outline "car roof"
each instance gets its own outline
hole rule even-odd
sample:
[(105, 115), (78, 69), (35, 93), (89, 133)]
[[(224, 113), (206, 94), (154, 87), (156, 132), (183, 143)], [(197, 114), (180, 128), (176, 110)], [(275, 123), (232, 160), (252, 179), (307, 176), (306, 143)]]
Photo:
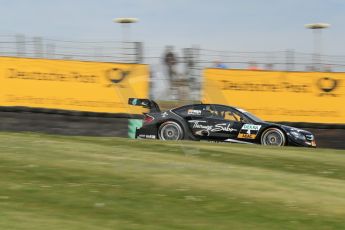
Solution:
[(211, 105), (224, 106), (232, 108), (238, 110), (236, 107), (222, 104), (212, 104), (208, 103), (204, 104), (200, 103), (195, 103), (197, 104), (190, 104), (184, 105), (173, 109), (177, 109), (189, 106), (193, 106), (204, 105)]

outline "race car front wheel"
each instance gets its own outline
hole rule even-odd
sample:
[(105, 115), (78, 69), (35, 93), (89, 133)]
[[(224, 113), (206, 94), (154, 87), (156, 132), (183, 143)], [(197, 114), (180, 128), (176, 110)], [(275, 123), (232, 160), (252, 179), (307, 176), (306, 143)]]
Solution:
[(261, 144), (264, 145), (283, 146), (286, 144), (286, 139), (284, 134), (280, 129), (276, 128), (270, 128), (266, 130), (265, 130), (262, 135), (261, 138)]
[(183, 130), (179, 124), (175, 122), (171, 121), (168, 121), (164, 123), (159, 127), (158, 135), (159, 139), (164, 140), (179, 140), (183, 139), (183, 134), (184, 136)]

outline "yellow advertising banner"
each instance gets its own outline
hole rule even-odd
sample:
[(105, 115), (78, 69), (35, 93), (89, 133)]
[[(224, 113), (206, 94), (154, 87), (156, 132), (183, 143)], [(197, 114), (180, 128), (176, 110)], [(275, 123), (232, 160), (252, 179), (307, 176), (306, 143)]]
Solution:
[(205, 69), (203, 76), (203, 103), (214, 103), (230, 105), (245, 109), (263, 119), (269, 121), (322, 123), (341, 124), (345, 124), (345, 73), (319, 72), (288, 72), (266, 71), (232, 70), (218, 69)]
[(0, 106), (20, 106), (34, 108), (56, 109), (78, 111), (113, 113), (139, 114), (146, 111), (142, 108), (127, 105), (128, 97), (148, 98), (149, 70), (147, 65), (135, 64), (107, 63), (64, 60), (53, 60), (22, 58), (0, 57)]

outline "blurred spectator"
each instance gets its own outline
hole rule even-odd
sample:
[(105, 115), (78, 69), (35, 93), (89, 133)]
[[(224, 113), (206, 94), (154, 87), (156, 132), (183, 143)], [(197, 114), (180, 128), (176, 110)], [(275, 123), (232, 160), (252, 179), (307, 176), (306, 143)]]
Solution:
[(196, 76), (194, 72), (195, 68), (194, 51), (192, 48), (185, 48), (183, 51), (184, 55), (185, 71), (185, 76), (182, 76), (182, 80), (183, 79), (188, 82), (185, 84), (188, 85), (189, 90), (190, 92), (194, 90), (198, 89), (197, 79), (194, 77)]
[(193, 82), (195, 81), (193, 73), (194, 67), (194, 63), (193, 50), (189, 48), (185, 48), (187, 49), (184, 49), (184, 56), (185, 70), (185, 74), (186, 78)]
[(310, 65), (309, 65), (307, 66), (306, 67), (306, 71), (308, 72), (312, 72), (316, 71), (316, 68), (314, 66)]
[(256, 62), (249, 62), (249, 64), (248, 69), (251, 70), (260, 70), (260, 68), (258, 67)]
[(274, 69), (274, 65), (271, 63), (267, 63), (265, 68), (267, 69), (265, 70), (273, 70)]
[(332, 72), (332, 66), (330, 65), (325, 65), (324, 68), (324, 72)]
[(223, 63), (218, 60), (216, 61), (215, 62), (214, 67), (217, 68), (227, 69), (229, 67), (227, 65)]
[(173, 87), (173, 83), (175, 79), (177, 74), (176, 73), (176, 69), (177, 60), (176, 56), (173, 51), (173, 47), (171, 46), (167, 46), (166, 49), (164, 56), (164, 60), (163, 60), (166, 67), (166, 69), (169, 80), (170, 87)]

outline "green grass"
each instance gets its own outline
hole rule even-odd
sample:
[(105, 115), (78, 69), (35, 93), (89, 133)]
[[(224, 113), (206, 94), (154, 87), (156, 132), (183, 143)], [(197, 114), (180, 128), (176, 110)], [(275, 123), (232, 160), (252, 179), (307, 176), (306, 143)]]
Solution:
[(0, 229), (30, 229), (41, 230), (52, 229), (147, 229), (206, 229), (345, 229), (345, 151), (322, 149), (288, 148), (271, 148), (256, 146), (199, 142), (169, 142), (134, 140), (115, 138), (71, 137), (21, 133), (0, 133)]

